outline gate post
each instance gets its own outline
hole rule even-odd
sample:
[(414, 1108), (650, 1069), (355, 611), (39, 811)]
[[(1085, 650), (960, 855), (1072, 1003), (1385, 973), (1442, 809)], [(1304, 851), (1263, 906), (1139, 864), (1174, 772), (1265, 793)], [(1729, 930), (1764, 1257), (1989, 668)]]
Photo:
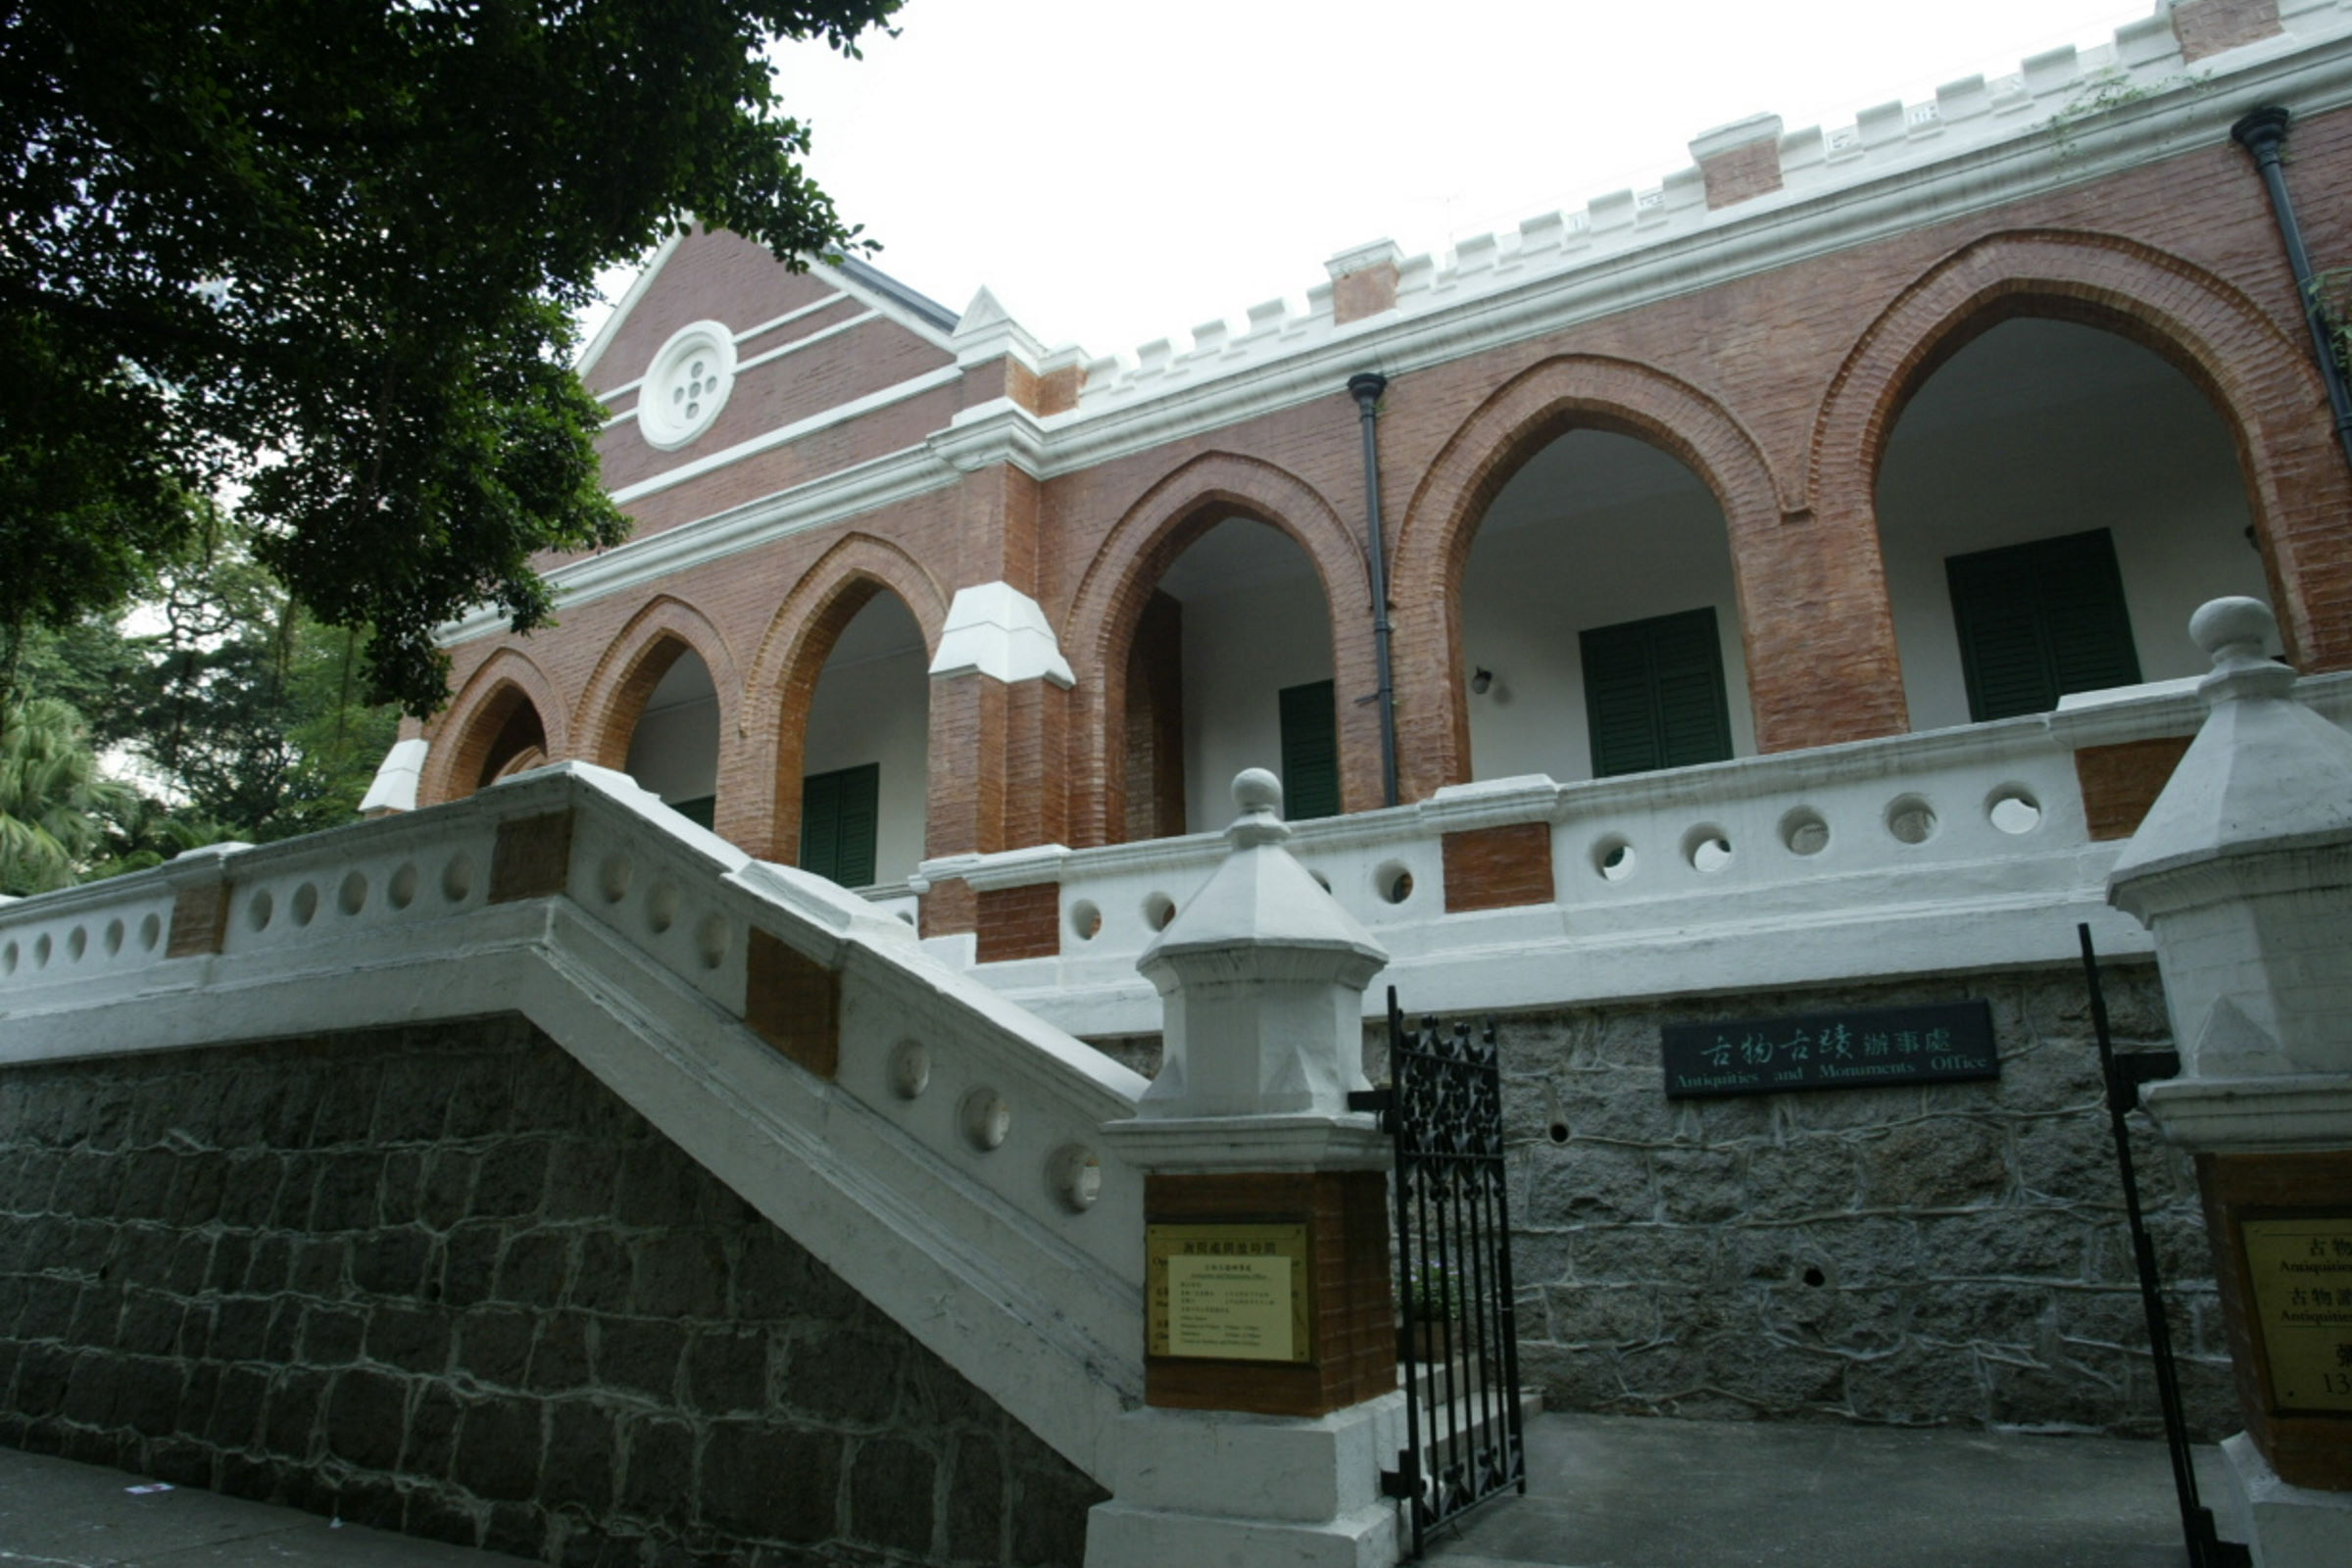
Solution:
[(1146, 1173), (1146, 1405), (1122, 1418), (1110, 1498), (1091, 1513), (1086, 1568), (1162, 1568), (1171, 1563), (1273, 1563), (1335, 1568), (1390, 1568), (1399, 1556), (1395, 1506), (1380, 1495), (1380, 1474), (1396, 1456), (1402, 1422), (1388, 1248), (1387, 1140), (1370, 1116), (1347, 1110), (1348, 1094), (1367, 1087), (1362, 1071), (1362, 994), (1388, 955), (1283, 847), (1290, 831), (1277, 815), (1282, 790), (1272, 774), (1251, 768), (1234, 780), (1238, 816), (1223, 862), (1138, 961), (1164, 998), (1163, 1066), (1134, 1117), (1104, 1130)]
[(2294, 700), (2294, 671), (2262, 656), (2277, 630), (2270, 610), (2253, 600), (2225, 598), (2202, 607), (2189, 628), (2216, 665), (2200, 686), (2212, 711), (2109, 877), (2109, 898), (2152, 930), (2181, 1063), (2180, 1076), (2145, 1087), (2141, 1101), (2168, 1140), (2194, 1151), (2245, 1429), (2224, 1445), (2232, 1483), (2252, 1524), (2254, 1560), (2265, 1568), (2339, 1565), (2352, 1535), (2352, 736)]

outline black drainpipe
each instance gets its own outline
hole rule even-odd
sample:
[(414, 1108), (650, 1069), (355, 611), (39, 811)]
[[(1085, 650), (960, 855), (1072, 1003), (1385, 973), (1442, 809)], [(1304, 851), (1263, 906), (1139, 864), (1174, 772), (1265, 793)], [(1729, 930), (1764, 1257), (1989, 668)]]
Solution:
[(1395, 807), (1399, 803), (1391, 644), (1389, 593), (1385, 560), (1377, 438), (1378, 405), (1389, 383), (1384, 375), (1367, 371), (1351, 376), (1347, 388), (1359, 406), (1368, 510), (1367, 534), (1374, 616), (1373, 624), (1378, 680), (1377, 698), (1381, 727), (1383, 794), (1384, 806)]
[(2314, 280), (2313, 271), (2283, 176), (2281, 153), (2290, 120), (2289, 110), (2271, 105), (2251, 111), (2231, 127), (2230, 137), (2249, 152), (2268, 190), (2279, 232), (2285, 247), (2319, 363), (2329, 393), (2335, 429), (2348, 463), (2352, 463), (2352, 389), (2348, 389), (2343, 368), (2334, 348)]

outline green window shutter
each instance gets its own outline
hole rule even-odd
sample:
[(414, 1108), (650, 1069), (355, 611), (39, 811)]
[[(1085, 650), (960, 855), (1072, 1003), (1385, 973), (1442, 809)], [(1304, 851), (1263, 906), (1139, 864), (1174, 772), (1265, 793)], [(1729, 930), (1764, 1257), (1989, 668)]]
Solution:
[(670, 803), (671, 808), (703, 828), (710, 829), (713, 827), (715, 796), (705, 796)]
[(1281, 760), (1285, 816), (1292, 820), (1337, 815), (1341, 809), (1334, 681), (1326, 680), (1283, 689), (1278, 693)]
[(1728, 707), (1715, 612), (1710, 608), (1583, 631), (1579, 639), (1594, 777), (1600, 777), (1726, 760), (1732, 756)]
[(868, 887), (874, 882), (878, 818), (878, 764), (867, 764), (804, 778), (800, 866), (850, 888)]
[(1946, 567), (1972, 719), (1979, 721), (2051, 710), (2064, 694), (2136, 683), (2141, 678), (2110, 532), (2099, 530), (1947, 559)]

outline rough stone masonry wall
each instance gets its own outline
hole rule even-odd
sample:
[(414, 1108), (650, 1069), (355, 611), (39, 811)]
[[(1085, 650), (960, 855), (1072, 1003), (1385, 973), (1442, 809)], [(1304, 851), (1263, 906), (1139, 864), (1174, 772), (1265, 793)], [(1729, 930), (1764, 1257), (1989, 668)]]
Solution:
[[(2162, 1425), (2083, 983), (2073, 967), (1989, 976), (1592, 1006), (1500, 1017), (1522, 1377), (1556, 1409), (1731, 1418), (1815, 1418), (2154, 1435)], [(1671, 1102), (1663, 1094), (1659, 1025), (1976, 999), (1988, 1001), (2003, 1070), (1996, 1081)], [(2136, 1112), (2129, 1120), (2190, 1425), (2207, 1442), (2238, 1429), (2226, 1342), (2191, 1165)], [(2110, 964), (2103, 977), (2119, 1050), (2170, 1048), (2163, 994), (2153, 965)], [(1155, 1038), (1103, 1041), (1103, 1051), (1148, 1076), (1159, 1066)], [(1366, 1028), (1366, 1072), (1386, 1077), (1386, 1026)]]
[(0, 1069), (0, 1442), (564, 1565), (1078, 1564), (1096, 1487), (688, 1157), (541, 1034), (514, 1018), (172, 1054)]
[[(1902, 1424), (1954, 1423), (2145, 1436), (2162, 1428), (2082, 979), (2074, 969), (1965, 979), (1564, 1010), (1500, 1020), (1505, 1103), (1516, 1163), (1512, 1195), (1522, 1373), (1557, 1408), (1721, 1417), (1821, 1417)], [(1996, 1081), (1668, 1102), (1663, 1095), (1658, 1025), (1978, 998), (1989, 1001), (2002, 1068)], [(2164, 1280), (2188, 1416), (2207, 1441), (2236, 1429), (2228, 1355), (2191, 1167), (2135, 1114), (2137, 1171)], [(2110, 966), (2105, 983), (2119, 1049), (2169, 1047), (2162, 994), (2152, 965)]]

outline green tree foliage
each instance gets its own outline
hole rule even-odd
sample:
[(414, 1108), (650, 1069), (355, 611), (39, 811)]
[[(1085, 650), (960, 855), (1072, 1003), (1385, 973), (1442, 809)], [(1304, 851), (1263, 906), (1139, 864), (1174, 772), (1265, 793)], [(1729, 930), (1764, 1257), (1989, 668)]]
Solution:
[(53, 698), (0, 704), (0, 894), (23, 896), (72, 885), (78, 880), (81, 863), (104, 845), (108, 812), (126, 807), (133, 792), (101, 776), (81, 718), (70, 705)]
[(258, 560), (324, 623), (373, 629), (362, 654), (364, 686), (421, 714), (443, 702), (446, 664), (429, 631), (472, 604), (496, 602), (527, 630), (551, 610), (534, 559), (618, 542), (625, 523), (599, 486), (593, 445), (603, 412), (570, 372), (571, 321), (600, 270), (634, 258), (691, 214), (759, 238), (788, 260), (853, 245), (856, 235), (800, 169), (808, 134), (777, 102), (763, 52), (771, 38), (820, 39), (847, 53), (899, 0), (0, 0), (0, 675), (27, 625), (63, 626), (115, 606), (202, 521), (190, 499), (239, 486)]
[(325, 625), (307, 612), (254, 558), (243, 530), (207, 511), (206, 548), (184, 552), (152, 574), (126, 625), (96, 618), (30, 640), (20, 670), (23, 689), (78, 710), (98, 750), (126, 759), (149, 793), (131, 792), (107, 804), (103, 843), (80, 851), (80, 863), (105, 873), (152, 864), (182, 849), (226, 837), (259, 843), (349, 822), (397, 728), (397, 710), (363, 700), (364, 634)]

